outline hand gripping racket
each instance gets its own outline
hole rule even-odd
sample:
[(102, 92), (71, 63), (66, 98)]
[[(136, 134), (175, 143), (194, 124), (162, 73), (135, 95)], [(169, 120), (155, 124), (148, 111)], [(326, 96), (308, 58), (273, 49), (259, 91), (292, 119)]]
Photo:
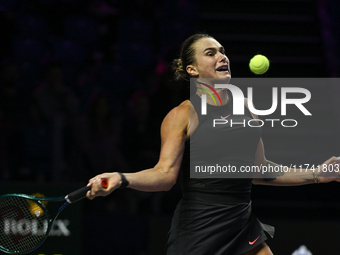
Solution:
[[(86, 186), (75, 191), (63, 197), (39, 197), (23, 194), (8, 194), (0, 196), (0, 251), (11, 254), (23, 254), (31, 252), (40, 246), (46, 239), (51, 229), (54, 222), (62, 210), (68, 205), (86, 197), (86, 193), (92, 188)], [(58, 201), (64, 201), (63, 205), (58, 210), (53, 218), (51, 216), (45, 206), (47, 202), (55, 202)], [(107, 179), (102, 178), (101, 183), (104, 188), (108, 187)]]

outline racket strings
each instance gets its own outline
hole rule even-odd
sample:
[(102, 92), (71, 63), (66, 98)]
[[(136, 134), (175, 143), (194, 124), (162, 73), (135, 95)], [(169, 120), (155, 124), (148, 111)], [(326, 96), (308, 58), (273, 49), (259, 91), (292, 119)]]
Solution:
[(0, 245), (4, 249), (16, 253), (31, 250), (43, 240), (48, 230), (48, 220), (42, 208), (34, 201), (21, 197), (10, 196), (0, 198)]

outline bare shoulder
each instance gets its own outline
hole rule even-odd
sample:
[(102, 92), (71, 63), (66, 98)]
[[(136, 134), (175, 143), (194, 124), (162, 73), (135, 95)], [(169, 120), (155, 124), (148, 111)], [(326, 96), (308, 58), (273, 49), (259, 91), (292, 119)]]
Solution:
[(190, 117), (190, 111), (191, 105), (189, 100), (185, 100), (187, 101), (184, 101), (179, 105), (178, 106), (173, 108), (166, 116), (164, 120), (176, 120), (176, 122), (179, 122), (187, 120), (188, 121)]
[(173, 108), (166, 116), (163, 121), (162, 126), (162, 131), (171, 131), (169, 130), (176, 131), (181, 131), (187, 133), (188, 128), (189, 126), (190, 118), (190, 114), (191, 104), (189, 100), (186, 100), (176, 107)]

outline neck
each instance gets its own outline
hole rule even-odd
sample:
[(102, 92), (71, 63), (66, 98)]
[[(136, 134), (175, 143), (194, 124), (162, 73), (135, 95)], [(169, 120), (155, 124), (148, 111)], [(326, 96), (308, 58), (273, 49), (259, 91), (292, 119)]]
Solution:
[(226, 88), (215, 88), (214, 84), (228, 84), (230, 79), (212, 78), (205, 79), (197, 78), (195, 81), (195, 86), (197, 87), (197, 91), (196, 93), (201, 97), (202, 94), (207, 94), (207, 104), (219, 106), (227, 104), (229, 100), (227, 90)]
[[(207, 99), (207, 104), (221, 106), (221, 101), (223, 106), (224, 105), (228, 103), (229, 99), (227, 91), (227, 89), (222, 89), (218, 88), (220, 89), (215, 89), (216, 93), (215, 92), (211, 92), (212, 97), (204, 91), (198, 88), (196, 94), (201, 97), (202, 97), (202, 94), (207, 94), (206, 101)], [(215, 103), (216, 101), (216, 105)]]

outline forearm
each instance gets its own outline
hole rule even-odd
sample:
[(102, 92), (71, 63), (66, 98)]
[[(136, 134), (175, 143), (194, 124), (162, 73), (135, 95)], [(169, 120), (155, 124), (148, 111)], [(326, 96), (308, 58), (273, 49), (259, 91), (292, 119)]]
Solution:
[[(257, 176), (253, 181), (254, 184), (270, 185), (283, 186), (292, 186), (303, 185), (307, 184), (318, 183), (317, 172), (315, 168), (309, 169), (305, 169), (283, 166), (273, 162), (267, 160), (265, 164), (266, 172), (262, 171), (261, 176)], [(270, 169), (275, 169), (279, 171), (270, 171)]]
[[(94, 177), (90, 179), (88, 184), (91, 188), (87, 195), (88, 199), (93, 199), (98, 196), (107, 196), (115, 190), (119, 188), (130, 188), (142, 191), (154, 192), (161, 191), (166, 191), (170, 190), (175, 183), (177, 178), (177, 174), (173, 172), (169, 171), (165, 171), (158, 167), (153, 168), (134, 173), (118, 173), (120, 172), (103, 173)], [(108, 186), (104, 188), (101, 183), (101, 179), (106, 179), (108, 183)]]
[(169, 191), (176, 182), (177, 176), (171, 171), (166, 170), (159, 167), (153, 168), (134, 173), (125, 173), (126, 178), (129, 183), (128, 187), (136, 190), (145, 191)]

